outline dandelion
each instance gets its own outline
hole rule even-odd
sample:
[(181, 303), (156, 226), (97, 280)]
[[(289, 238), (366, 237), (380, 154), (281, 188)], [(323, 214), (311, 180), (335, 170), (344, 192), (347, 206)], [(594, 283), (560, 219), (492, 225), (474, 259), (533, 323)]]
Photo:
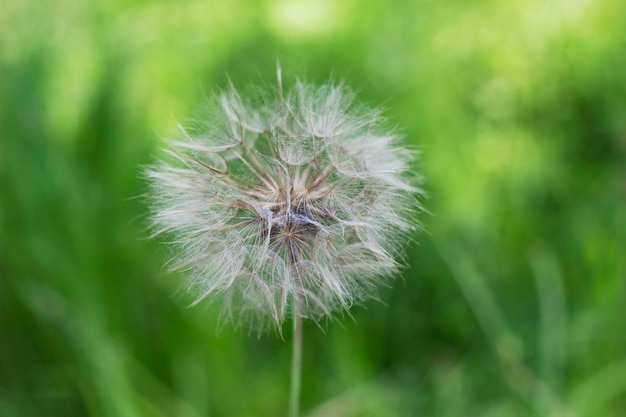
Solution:
[[(283, 91), (279, 69), (278, 86), (275, 92), (258, 93), (245, 100), (232, 86), (211, 101), (206, 117), (180, 129), (180, 137), (168, 152), (174, 159), (174, 163), (163, 163), (148, 170), (153, 192), (152, 218), (156, 235), (170, 235), (178, 249), (172, 266), (189, 274), (188, 289), (197, 296), (195, 304), (206, 298), (223, 301), (225, 319), (239, 324), (279, 328), (288, 317), (294, 321), (294, 372), (299, 372), (302, 318), (319, 320), (376, 296), (378, 288), (399, 269), (403, 245), (417, 227), (415, 220), (419, 178), (409, 170), (415, 154), (402, 146), (398, 135), (384, 127), (384, 120), (380, 112), (356, 103), (354, 93), (339, 83), (318, 87), (298, 81), (290, 92)], [(298, 389), (299, 377), (292, 374), (292, 392)], [(292, 399), (292, 415), (297, 415), (297, 399)]]

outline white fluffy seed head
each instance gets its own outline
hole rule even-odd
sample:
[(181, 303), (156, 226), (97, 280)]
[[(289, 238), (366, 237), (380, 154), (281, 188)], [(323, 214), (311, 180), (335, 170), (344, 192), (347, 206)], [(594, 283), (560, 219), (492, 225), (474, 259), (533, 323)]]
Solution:
[(181, 139), (173, 143), (173, 163), (162, 163), (147, 170), (152, 189), (152, 219), (155, 235), (168, 235), (178, 249), (172, 267), (189, 273), (188, 289), (198, 296), (194, 304), (206, 298), (223, 300), (225, 318), (238, 324), (273, 325), (280, 327), (285, 318), (296, 314), (317, 320), (348, 308), (376, 295), (377, 288), (397, 271), (405, 242), (418, 227), (415, 216), (419, 208), (419, 177), (412, 173), (410, 166), (416, 155), (400, 145), (399, 137), (385, 128), (379, 111), (368, 109), (354, 103), (354, 94), (342, 85), (330, 84), (317, 87), (299, 81), (289, 93), (283, 93), (279, 78), (279, 87), (275, 93), (260, 94), (246, 102), (232, 86), (213, 100), (204, 119), (189, 127), (180, 127)]

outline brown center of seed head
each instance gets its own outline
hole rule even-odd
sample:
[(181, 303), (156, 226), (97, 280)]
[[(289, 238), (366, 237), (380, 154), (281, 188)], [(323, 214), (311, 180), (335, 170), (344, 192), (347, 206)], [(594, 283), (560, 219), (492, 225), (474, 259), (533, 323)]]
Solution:
[(279, 253), (287, 253), (291, 260), (296, 262), (310, 257), (309, 252), (312, 242), (319, 233), (325, 231), (325, 227), (336, 221), (333, 213), (322, 202), (332, 189), (325, 182), (332, 170), (330, 165), (320, 169), (315, 162), (311, 162), (303, 167), (290, 167), (286, 170), (282, 168), (270, 173), (269, 169), (263, 169), (259, 174), (266, 180), (261, 181), (252, 195), (257, 202), (254, 206), (247, 206), (247, 210), (252, 211), (256, 222), (260, 224), (261, 234), (266, 240), (268, 247)]

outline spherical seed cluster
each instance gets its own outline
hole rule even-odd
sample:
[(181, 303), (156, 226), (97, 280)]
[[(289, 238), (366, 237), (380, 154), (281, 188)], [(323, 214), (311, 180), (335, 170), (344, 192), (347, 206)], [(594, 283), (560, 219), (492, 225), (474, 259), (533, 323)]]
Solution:
[(280, 81), (277, 93), (259, 94), (251, 100), (244, 100), (232, 87), (214, 100), (204, 120), (180, 129), (182, 137), (169, 152), (178, 161), (149, 168), (148, 173), (153, 190), (153, 221), (156, 235), (172, 235), (178, 248), (172, 267), (190, 273), (189, 289), (197, 295), (196, 303), (208, 297), (224, 300), (225, 317), (235, 322), (271, 323), (280, 326), (284, 319), (295, 314), (308, 318), (318, 319), (374, 296), (379, 285), (396, 271), (408, 233), (416, 229), (415, 215), (420, 206), (415, 198), (420, 192), (416, 175), (411, 175), (409, 166), (415, 155), (399, 145), (399, 137), (383, 128), (380, 112), (354, 104), (354, 94), (341, 85), (330, 84), (318, 87), (298, 82), (291, 92), (284, 95)]

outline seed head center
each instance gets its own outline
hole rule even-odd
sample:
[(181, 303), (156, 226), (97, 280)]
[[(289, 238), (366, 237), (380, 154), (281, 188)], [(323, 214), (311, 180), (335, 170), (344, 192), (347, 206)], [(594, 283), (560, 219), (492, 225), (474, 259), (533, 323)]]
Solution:
[(283, 177), (278, 189), (266, 189), (256, 194), (260, 204), (265, 210), (256, 210), (257, 219), (262, 225), (262, 232), (266, 237), (269, 232), (268, 242), (270, 246), (278, 249), (287, 248), (291, 251), (303, 252), (328, 222), (330, 215), (321, 203), (320, 198), (314, 198), (311, 193), (318, 185), (312, 186), (303, 178), (294, 181), (289, 177)]

